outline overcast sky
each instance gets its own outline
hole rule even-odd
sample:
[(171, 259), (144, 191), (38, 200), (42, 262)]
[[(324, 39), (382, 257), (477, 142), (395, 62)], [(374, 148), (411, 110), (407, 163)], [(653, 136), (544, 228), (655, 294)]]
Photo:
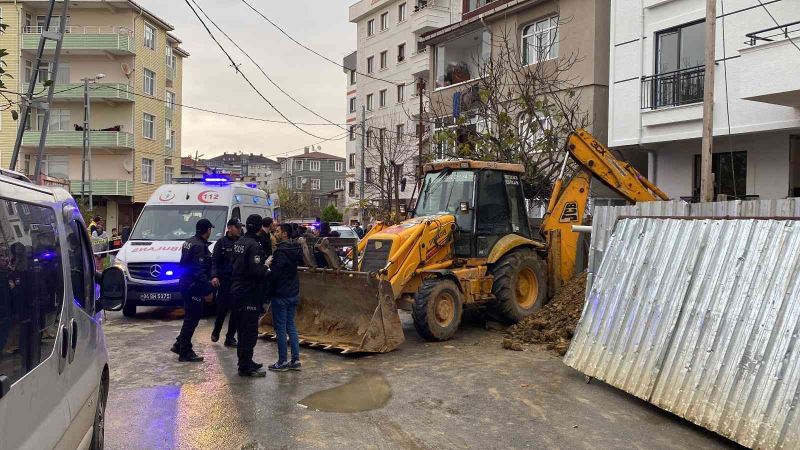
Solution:
[[(257, 61), (275, 82), (309, 108), (335, 123), (343, 123), (345, 119), (345, 75), (340, 68), (297, 46), (239, 0), (195, 0), (217, 24)], [(183, 0), (137, 0), (140, 4), (176, 27), (174, 32), (183, 42), (182, 47), (191, 54), (184, 66), (183, 104), (248, 116), (282, 120), (279, 114), (257, 95), (234, 70), (224, 55), (214, 43)], [(228, 152), (262, 153), (266, 156), (282, 154), (321, 141), (287, 124), (272, 124), (232, 118), (184, 109), (182, 123), (182, 153), (188, 155), (198, 151), (208, 157)], [(249, 2), (299, 41), (338, 62), (356, 48), (356, 26), (348, 22), (348, 7), (356, 0), (250, 0)], [(228, 49), (245, 74), (273, 104), (292, 120), (313, 123), (324, 122), (296, 104), (279, 91), (240, 53), (220, 34), (220, 42)], [(341, 136), (345, 131), (335, 126), (302, 126), (310, 132), (321, 137)], [(322, 151), (344, 156), (345, 139), (322, 143)]]

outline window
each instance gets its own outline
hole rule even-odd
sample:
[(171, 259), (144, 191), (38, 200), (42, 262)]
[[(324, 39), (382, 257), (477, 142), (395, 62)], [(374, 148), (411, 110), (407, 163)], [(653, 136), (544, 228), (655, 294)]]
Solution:
[(534, 149), (537, 143), (538, 143), (547, 137), (546, 132), (552, 128), (552, 117), (541, 114), (530, 116), (527, 114), (521, 114), (518, 118), (518, 131), (520, 140), (526, 143), (529, 149)]
[(69, 156), (51, 155), (43, 155), (42, 168), (42, 172), (51, 177), (68, 180), (69, 176), (68, 166), (69, 166)]
[(385, 12), (381, 14), (380, 19), (381, 31), (384, 31), (388, 29), (388, 12)]
[(382, 51), (380, 54), (380, 69), (382, 70), (387, 68), (388, 60), (388, 51)]
[(335, 190), (344, 189), (344, 180), (342, 179), (335, 179)]
[(368, 94), (366, 98), (366, 108), (368, 111), (372, 111), (373, 109), (373, 94)]
[(642, 79), (643, 108), (656, 108), (666, 106), (673, 106), (701, 102), (703, 98), (704, 86), (704, 52), (705, 38), (704, 20), (662, 31), (656, 34), (655, 65), (655, 75), (651, 77), (646, 77)]
[(355, 113), (356, 111), (356, 99), (357, 98), (353, 97), (349, 99), (349, 112), (351, 113)]
[[(60, 27), (61, 19), (61, 15), (55, 15), (51, 17), (50, 27), (50, 31), (58, 31)], [(43, 30), (45, 25), (46, 20), (46, 16), (42, 15), (37, 15), (37, 25), (40, 30)], [(65, 29), (68, 29), (70, 26), (70, 16), (66, 16)], [(27, 15), (26, 18), (27, 21)]]
[(155, 50), (155, 27), (145, 22), (144, 27), (144, 46), (152, 50)]
[(523, 64), (532, 64), (547, 60), (556, 58), (558, 55), (558, 16), (553, 16), (548, 18), (540, 20), (523, 28), (522, 35), (523, 59)]
[(466, 9), (465, 13), (482, 7), (493, 1), (494, 0), (468, 0), (466, 4)]
[(149, 139), (155, 139), (155, 116), (144, 112), (143, 117), (143, 137)]
[(381, 107), (385, 107), (386, 105), (387, 95), (387, 91), (388, 90), (384, 89), (380, 91), (379, 92), (379, 106)]
[(344, 170), (344, 162), (337, 161), (336, 163), (335, 161), (335, 171), (338, 172), (343, 172)]
[(373, 168), (369, 167), (368, 166), (365, 170), (365, 181), (368, 182), (373, 182)]
[(368, 37), (374, 35), (374, 19), (370, 19), (367, 23), (367, 35)]
[(172, 184), (174, 171), (174, 167), (166, 166), (165, 168), (164, 183), (167, 184)]
[(28, 60), (25, 60), (24, 63), (25, 67), (24, 72), (24, 82), (28, 82), (31, 78), (32, 74), (32, 61)]
[(321, 181), (320, 179), (312, 178), (311, 181), (311, 189), (314, 190), (320, 190), (321, 186)]
[(69, 254), (71, 276), (70, 281), (73, 297), (78, 304), (87, 314), (92, 315), (94, 311), (94, 265), (90, 240), (83, 230), (86, 229), (84, 225), (76, 220), (71, 220), (66, 225), (66, 241), (70, 247)]
[(354, 141), (356, 137), (356, 125), (352, 125), (350, 126), (349, 127), (349, 139), (350, 141)]
[[(738, 151), (736, 152), (713, 153), (712, 158), (712, 166), (714, 185), (714, 195), (715, 199), (720, 193), (734, 198), (741, 198), (746, 195), (747, 181), (747, 151)], [(693, 188), (692, 190), (693, 196), (699, 198), (700, 193), (701, 155), (694, 155)]]
[(405, 85), (398, 85), (397, 88), (397, 101), (398, 103), (402, 103), (404, 101), (404, 97)]
[(143, 87), (144, 93), (152, 96), (155, 92), (155, 73), (151, 70), (145, 68), (143, 72), (143, 83), (144, 83)]
[(319, 172), (321, 169), (321, 161), (317, 161), (313, 160), (309, 162), (309, 170)]
[(170, 149), (174, 149), (175, 143), (174, 139), (175, 137), (174, 131), (172, 128), (172, 119), (166, 119), (165, 122), (166, 126), (165, 127), (165, 138), (166, 142), (165, 144), (166, 148)]
[(175, 93), (170, 91), (166, 91), (166, 108), (173, 111), (176, 103), (176, 95)]
[(296, 189), (302, 189), (305, 183), (305, 178), (301, 177), (296, 177), (295, 183), (296, 185)]
[(304, 165), (303, 160), (297, 159), (294, 164), (295, 170), (300, 171), (301, 171), (304, 169)]
[[(50, 116), (48, 126), (48, 131), (70, 131), (72, 128), (70, 117), (70, 110), (64, 109), (52, 109), (50, 112)], [(36, 129), (40, 131), (43, 130), (45, 112), (37, 109), (36, 116)]]
[(401, 142), (403, 138), (404, 134), (404, 124), (400, 124), (396, 125), (396, 138), (398, 142)]
[(142, 169), (141, 179), (142, 183), (154, 183), (154, 159), (142, 158), (141, 171)]
[(174, 51), (172, 47), (168, 45), (165, 48), (165, 52), (166, 66), (170, 68), (176, 68), (176, 56), (174, 55)]
[[(20, 225), (11, 233), (10, 227), (0, 227), (0, 319), (0, 376), (7, 376), (12, 384), (51, 356), (57, 338), (64, 297), (62, 258), (55, 211), (46, 207), (2, 199), (3, 206), (0, 210), (0, 221), (7, 224), (13, 219)], [(83, 286), (84, 279), (80, 277), (78, 287)], [(79, 271), (83, 266), (83, 262), (74, 269)]]
[(349, 169), (355, 169), (356, 167), (356, 155), (357, 154), (353, 153), (349, 155)]
[(373, 133), (372, 129), (368, 129), (366, 133), (366, 142), (365, 146), (368, 148), (371, 148), (373, 144)]
[(367, 58), (367, 72), (368, 74), (372, 74), (374, 71), (374, 58), (375, 57), (371, 56)]
[(385, 142), (386, 138), (386, 128), (380, 128), (379, 131), (379, 148), (382, 150), (384, 147)]
[(398, 22), (402, 22), (406, 20), (406, 3), (402, 3), (398, 5)]
[(352, 198), (356, 196), (356, 182), (352, 181), (348, 183), (348, 196)]
[(398, 45), (397, 50), (397, 61), (402, 63), (405, 59), (405, 47), (406, 47), (405, 43), (403, 43)]

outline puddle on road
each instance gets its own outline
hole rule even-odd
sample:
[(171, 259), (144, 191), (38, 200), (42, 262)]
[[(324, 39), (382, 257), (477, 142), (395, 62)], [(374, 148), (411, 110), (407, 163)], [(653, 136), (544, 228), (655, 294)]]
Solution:
[(299, 404), (315, 411), (347, 413), (360, 412), (384, 407), (391, 397), (391, 388), (384, 376), (377, 372), (366, 372), (355, 376), (348, 382), (340, 386), (314, 393), (301, 400)]

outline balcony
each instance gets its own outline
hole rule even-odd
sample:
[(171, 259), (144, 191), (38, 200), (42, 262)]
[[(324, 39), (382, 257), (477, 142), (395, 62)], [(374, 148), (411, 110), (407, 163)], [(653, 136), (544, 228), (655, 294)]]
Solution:
[(437, 46), (434, 60), (436, 79), (436, 90), (478, 79), (483, 75), (486, 63), (490, 60), (491, 50), (491, 37), (487, 29), (478, 29), (467, 34), (458, 37)]
[[(105, 100), (114, 102), (117, 101), (125, 102), (134, 101), (134, 97), (133, 88), (127, 84), (119, 83), (99, 83), (90, 85), (90, 93), (92, 100)], [(76, 101), (83, 102), (83, 95), (84, 91), (82, 83), (57, 83), (54, 88), (54, 100), (63, 101)], [(45, 87), (37, 85), (34, 93), (41, 97), (46, 98), (47, 91)], [(27, 92), (29, 84), (26, 82), (23, 86), (23, 92)]]
[(166, 80), (171, 83), (175, 81), (177, 71), (175, 67), (166, 66)]
[[(134, 136), (130, 133), (114, 131), (92, 131), (90, 136), (92, 148), (107, 148), (130, 149), (134, 149)], [(46, 147), (79, 148), (83, 146), (83, 131), (48, 131), (46, 143)], [(38, 146), (41, 134), (39, 131), (26, 131), (23, 137), (23, 146)]]
[[(83, 190), (87, 195), (91, 191), (93, 195), (116, 196), (133, 196), (133, 182), (128, 180), (95, 179), (90, 182), (87, 180)], [(70, 191), (74, 196), (82, 193), (81, 180), (70, 180)]]
[(741, 56), (737, 65), (741, 74), (740, 95), (742, 99), (784, 106), (800, 108), (800, 78), (796, 73), (798, 50), (794, 45), (800, 43), (800, 20), (782, 25), (746, 34), (749, 39), (748, 46), (738, 50)]
[[(91, 54), (102, 53), (119, 55), (135, 53), (135, 40), (132, 30), (125, 27), (111, 26), (70, 26), (65, 28), (65, 34), (61, 48), (74, 54)], [(22, 45), (22, 51), (37, 51), (43, 27), (30, 26), (23, 28)], [(44, 53), (51, 53), (55, 48), (55, 41), (47, 41)]]
[(409, 62), (411, 69), (411, 75), (414, 77), (422, 77), (427, 81), (427, 74), (430, 70), (429, 53), (424, 47), (411, 55)]
[(433, 0), (421, 1), (414, 8), (410, 16), (411, 32), (417, 34), (421, 34), (449, 25), (450, 21), (450, 12), (448, 7), (435, 5)]
[(690, 68), (648, 76), (641, 79), (642, 86), (641, 109), (646, 110), (685, 105), (703, 102), (705, 66)]

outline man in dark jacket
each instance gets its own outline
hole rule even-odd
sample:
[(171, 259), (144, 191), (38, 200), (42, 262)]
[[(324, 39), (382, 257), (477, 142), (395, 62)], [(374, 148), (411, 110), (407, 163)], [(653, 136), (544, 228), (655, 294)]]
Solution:
[(253, 362), (253, 353), (258, 333), (258, 321), (264, 296), (261, 291), (268, 272), (258, 235), (262, 222), (262, 218), (255, 214), (248, 217), (246, 221), (246, 233), (234, 244), (234, 253), (232, 279), (232, 294), (237, 299), (239, 340), (237, 350), (239, 375), (245, 377), (263, 377), (266, 373), (261, 369), (262, 365)]
[[(287, 224), (281, 224), (274, 234), (278, 243), (268, 264), (270, 265), (270, 280), (272, 288), (272, 295), (271, 308), (273, 320), (273, 325), (276, 331), (279, 354), (279, 358), (277, 362), (269, 366), (270, 371), (300, 370), (299, 340), (294, 319), (299, 300), (299, 281), (297, 267), (303, 263), (301, 247), (290, 238), (293, 229)], [(291, 361), (287, 361), (287, 350), (286, 337), (288, 333), (291, 346)]]
[(213, 287), (217, 289), (217, 314), (211, 337), (212, 342), (217, 342), (226, 317), (230, 310), (230, 317), (224, 345), (228, 347), (237, 347), (236, 337), (237, 317), (233, 298), (231, 294), (231, 289), (234, 253), (234, 245), (241, 235), (242, 225), (238, 218), (232, 218), (227, 222), (227, 234), (215, 244), (212, 259), (211, 283)]
[(210, 282), (211, 262), (211, 254), (208, 248), (211, 244), (208, 240), (214, 227), (208, 219), (200, 219), (196, 224), (196, 234), (183, 243), (180, 263), (181, 275), (179, 284), (184, 304), (185, 311), (183, 324), (172, 351), (178, 353), (180, 362), (201, 362), (204, 358), (194, 352), (192, 346), (192, 338), (203, 312), (203, 303), (211, 301), (212, 295), (212, 287)]

